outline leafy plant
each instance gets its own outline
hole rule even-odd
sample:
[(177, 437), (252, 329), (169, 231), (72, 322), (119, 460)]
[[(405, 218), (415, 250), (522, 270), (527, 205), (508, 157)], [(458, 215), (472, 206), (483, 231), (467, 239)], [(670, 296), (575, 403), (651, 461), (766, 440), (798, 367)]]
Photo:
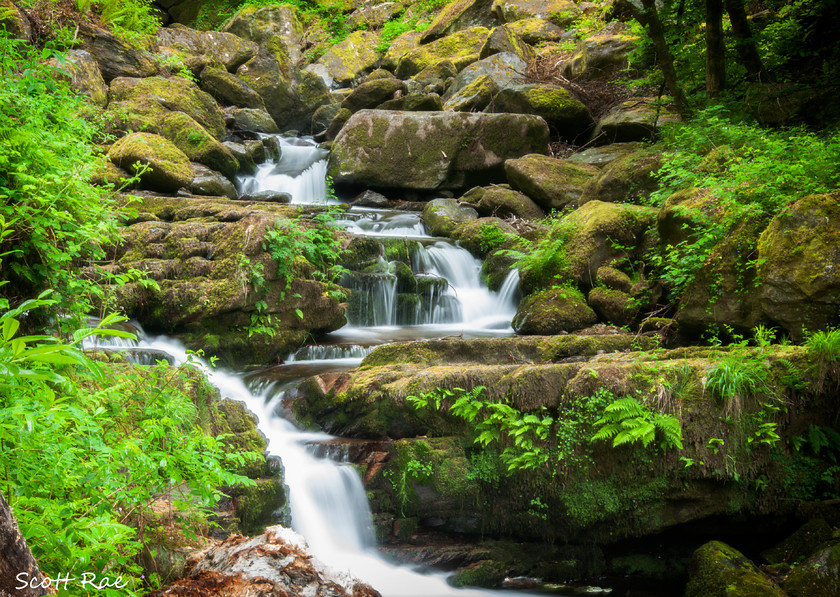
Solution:
[(724, 356), (713, 365), (707, 373), (705, 387), (726, 402), (727, 412), (739, 413), (741, 409), (741, 401), (748, 396), (752, 396), (765, 390), (769, 372), (767, 364), (761, 360), (748, 358), (738, 352), (733, 352)]
[(605, 440), (612, 440), (612, 446), (616, 447), (627, 444), (641, 443), (642, 447), (647, 447), (659, 436), (658, 445), (662, 450), (671, 448), (682, 449), (682, 432), (679, 419), (672, 415), (651, 412), (648, 408), (633, 397), (625, 397), (616, 400), (605, 408), (603, 416), (595, 424), (600, 427), (592, 437), (592, 441)]

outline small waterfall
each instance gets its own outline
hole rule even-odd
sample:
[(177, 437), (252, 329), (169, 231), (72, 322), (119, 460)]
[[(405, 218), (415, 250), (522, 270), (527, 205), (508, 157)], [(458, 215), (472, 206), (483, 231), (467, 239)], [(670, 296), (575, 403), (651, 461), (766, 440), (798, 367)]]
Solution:
[(326, 179), (328, 151), (320, 148), (311, 138), (300, 138), (276, 136), (270, 136), (280, 158), (258, 165), (256, 174), (240, 176), (238, 181), (241, 194), (252, 194), (267, 191), (275, 191), (287, 193), (292, 197), (291, 204), (324, 204), (329, 202)]
[(372, 351), (373, 347), (358, 345), (316, 345), (307, 345), (299, 349), (286, 360), (287, 363), (296, 362), (353, 359), (362, 359)]

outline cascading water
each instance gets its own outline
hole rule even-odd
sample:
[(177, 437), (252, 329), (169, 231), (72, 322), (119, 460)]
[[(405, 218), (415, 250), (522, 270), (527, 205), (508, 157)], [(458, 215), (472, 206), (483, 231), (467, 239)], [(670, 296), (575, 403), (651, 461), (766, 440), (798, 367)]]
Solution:
[(269, 136), (279, 156), (277, 160), (271, 160), (258, 165), (256, 174), (241, 176), (238, 181), (241, 194), (245, 195), (268, 191), (279, 191), (291, 195), (291, 204), (323, 204), (329, 202), (326, 179), (328, 151), (320, 148), (311, 138)]

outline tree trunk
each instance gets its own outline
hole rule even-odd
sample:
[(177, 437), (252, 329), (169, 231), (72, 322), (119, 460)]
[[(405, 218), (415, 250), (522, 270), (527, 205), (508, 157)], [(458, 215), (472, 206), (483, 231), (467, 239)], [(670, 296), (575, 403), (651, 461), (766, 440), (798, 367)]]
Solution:
[[(30, 550), (21, 534), (11, 509), (0, 492), (0, 597), (37, 597), (49, 594), (55, 594), (55, 590), (40, 588), (44, 578)], [(19, 589), (22, 585), (25, 579), (26, 588)], [(29, 586), (35, 585), (36, 589)]]
[(705, 4), (706, 8), (706, 89), (709, 96), (715, 98), (726, 86), (725, 53), (725, 44), (723, 32), (723, 5), (722, 0), (706, 0)]
[(754, 81), (770, 82), (771, 78), (765, 69), (757, 49), (747, 18), (744, 6), (744, 0), (724, 0), (726, 9), (729, 16), (733, 34), (735, 38), (736, 50), (740, 61)]
[(673, 56), (668, 47), (660, 19), (655, 6), (655, 0), (642, 0), (643, 10), (639, 20), (646, 25), (657, 55), (657, 60), (662, 71), (666, 87), (674, 99), (674, 103), (678, 112), (685, 117), (688, 113), (688, 107), (685, 95), (678, 83), (675, 69)]

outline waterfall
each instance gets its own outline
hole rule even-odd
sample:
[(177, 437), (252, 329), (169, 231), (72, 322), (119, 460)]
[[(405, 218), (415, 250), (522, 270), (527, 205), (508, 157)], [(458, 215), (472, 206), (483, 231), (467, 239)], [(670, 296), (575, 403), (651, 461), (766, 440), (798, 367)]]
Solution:
[(311, 138), (302, 138), (275, 136), (269, 136), (280, 157), (275, 161), (270, 160), (258, 165), (256, 174), (239, 176), (238, 182), (241, 194), (252, 194), (264, 191), (279, 191), (290, 194), (292, 204), (324, 204), (329, 202), (326, 180), (328, 151), (320, 148)]

